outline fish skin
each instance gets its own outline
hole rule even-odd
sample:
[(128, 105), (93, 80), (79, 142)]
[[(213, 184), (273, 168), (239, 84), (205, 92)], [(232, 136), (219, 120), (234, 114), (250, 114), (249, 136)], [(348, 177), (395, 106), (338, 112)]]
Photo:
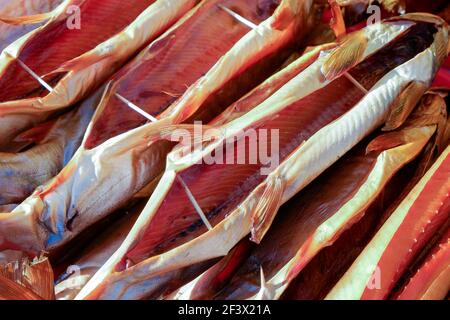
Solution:
[(140, 203), (132, 208), (121, 218), (101, 233), (99, 237), (96, 237), (95, 242), (90, 245), (81, 252), (76, 260), (69, 264), (78, 268), (72, 275), (68, 274), (64, 274), (59, 277), (64, 280), (58, 280), (55, 286), (56, 299), (61, 300), (72, 300), (87, 282), (101, 267), (120, 245), (135, 222), (139, 214), (143, 207)]
[[(46, 37), (51, 29), (60, 26), (64, 27), (67, 19), (66, 8), (74, 4), (83, 4), (82, 8), (89, 7), (92, 14), (93, 0), (67, 0), (58, 10), (57, 14), (45, 25), (28, 34), (5, 49), (0, 59), (0, 81), (5, 90), (14, 100), (6, 101), (4, 93), (0, 105), (0, 129), (3, 137), (0, 142), (0, 146), (8, 142), (17, 134), (45, 120), (56, 111), (67, 107), (79, 101), (104, 82), (144, 45), (153, 40), (173, 24), (186, 12), (196, 4), (197, 0), (163, 0), (159, 1), (149, 0), (124, 3), (116, 0), (107, 0), (118, 2), (108, 7), (119, 12), (131, 6), (128, 15), (123, 16), (122, 26), (115, 21), (106, 37), (93, 36), (93, 41), (101, 41), (87, 43), (79, 48), (77, 53), (61, 56), (54, 53), (50, 61), (37, 67), (32, 63), (27, 61), (27, 57), (31, 59), (39, 52), (43, 51), (39, 58), (47, 58), (51, 53), (50, 48), (41, 48), (39, 38)], [(42, 91), (32, 93), (23, 91), (27, 96), (19, 96), (10, 89), (12, 81), (8, 82), (8, 76), (13, 73), (12, 67), (25, 78), (21, 86), (15, 86), (16, 90), (23, 88), (27, 82), (31, 87)], [(48, 94), (38, 85), (36, 80), (22, 70), (13, 57), (19, 56), (29, 67), (53, 86), (53, 91)], [(88, 28), (86, 24), (89, 20), (83, 19), (85, 25), (81, 30), (91, 31), (95, 25)], [(62, 35), (75, 34), (73, 30), (69, 30)], [(103, 14), (113, 13), (102, 9)], [(64, 37), (64, 41), (71, 40)], [(94, 16), (99, 20), (98, 14)], [(32, 56), (28, 57), (30, 50)]]
[(85, 131), (92, 117), (103, 90), (100, 88), (97, 92), (70, 111), (59, 117), (52, 123), (50, 128), (43, 138), (30, 148), (23, 152), (13, 153), (0, 153), (0, 205), (13, 204), (18, 204), (32, 194), (36, 188), (46, 183), (59, 173), (64, 166), (68, 163), (82, 143)]
[(446, 297), (450, 289), (450, 267), (449, 263), (450, 259), (450, 228), (436, 245), (428, 254), (421, 265), (412, 276), (404, 287), (400, 291), (399, 295), (394, 299), (401, 300), (444, 300)]
[[(139, 247), (140, 240), (146, 236), (152, 246), (150, 250), (154, 250), (156, 244), (151, 239), (157, 232), (147, 234), (148, 228), (156, 221), (162, 221), (165, 228), (174, 224), (173, 217), (164, 225), (164, 217), (157, 213), (170, 190), (173, 185), (177, 189), (176, 177), (207, 154), (216, 149), (221, 142), (211, 143), (200, 153), (181, 159), (186, 161), (173, 162), (174, 157), (169, 156), (166, 172), (136, 224), (122, 245), (111, 258), (91, 280), (76, 298), (79, 299), (115, 299), (125, 296), (138, 298), (143, 292), (133, 292), (133, 286), (141, 288), (147, 283), (151, 283), (154, 277), (166, 272), (170, 272), (206, 260), (226, 255), (237, 242), (249, 234), (252, 227), (252, 213), (265, 189), (272, 179), (283, 178), (289, 183), (281, 199), (285, 202), (356, 144), (366, 135), (380, 125), (387, 116), (388, 107), (400, 92), (401, 84), (408, 79), (419, 77), (429, 82), (433, 79), (434, 48), (430, 47), (418, 55), (386, 75), (357, 106), (336, 121), (321, 130), (294, 152), (274, 171), (240, 204), (239, 208), (228, 214), (226, 219), (215, 224), (214, 228), (187, 243), (178, 243), (177, 247), (163, 253), (157, 251), (154, 255), (142, 261), (140, 255), (133, 261), (134, 265), (126, 270), (124, 263), (129, 253)], [(227, 135), (231, 135), (250, 125), (260, 124), (277, 113), (279, 109), (329, 84), (323, 80), (323, 75), (320, 68), (327, 56), (323, 56), (318, 61), (310, 66), (307, 73), (296, 82), (292, 80), (263, 103), (240, 118), (226, 125)], [(403, 30), (397, 22), (390, 33), (384, 33), (386, 37), (374, 37), (375, 41), (367, 47), (366, 54), (373, 53), (413, 25), (406, 21)], [(337, 141), (334, 132), (342, 132), (338, 126), (346, 127), (351, 123), (353, 135), (344, 134), (341, 141)], [(430, 73), (418, 75), (412, 72), (418, 64), (428, 64)], [(297, 172), (308, 172), (307, 177), (299, 176)], [(382, 96), (384, 101), (371, 98)], [(343, 151), (336, 154), (336, 147)], [(187, 184), (196, 180), (191, 177)], [(375, 103), (368, 108), (366, 103)], [(439, 32), (447, 32), (440, 27)], [(316, 146), (321, 146), (321, 150), (316, 150)], [(177, 219), (184, 220), (181, 214)], [(367, 32), (374, 31), (372, 26)], [(361, 119), (365, 119), (364, 123), (359, 123)], [(184, 198), (181, 192), (178, 197)], [(303, 89), (300, 93), (298, 87)]]
[[(17, 0), (19, 1), (2, 0), (0, 3), (0, 17), (19, 17), (40, 14), (51, 11), (61, 4), (63, 0)], [(17, 25), (12, 25), (0, 22), (0, 52), (4, 50), (7, 46), (27, 33), (38, 27), (44, 23)]]
[[(128, 5), (121, 5), (115, 0), (108, 0), (102, 3), (102, 8), (96, 8), (99, 4), (91, 0), (73, 0), (65, 4), (46, 25), (28, 35), (26, 40), (14, 56), (18, 57), (38, 75), (47, 75), (64, 63), (73, 59), (93, 49), (98, 45), (118, 33), (138, 16), (140, 12), (154, 1), (130, 1)], [(29, 96), (40, 85), (13, 60), (8, 65), (0, 70), (0, 84), (3, 89), (0, 99), (3, 102)], [(80, 13), (83, 17), (83, 27), (76, 32), (67, 27), (67, 19), (71, 16), (65, 11), (71, 6), (76, 6), (80, 8)], [(99, 19), (103, 20), (104, 24), (101, 33), (96, 30)], [(122, 17), (113, 23), (106, 18), (118, 16), (120, 12)], [(63, 50), (68, 43), (72, 47), (68, 50)]]
[[(449, 199), (448, 194), (449, 184), (448, 176), (450, 168), (450, 146), (446, 149), (433, 166), (389, 218), (365, 249), (342, 278), (328, 295), (327, 299), (386, 299), (396, 283), (417, 254), (424, 246), (436, 230), (446, 222), (450, 213)], [(380, 271), (381, 283), (380, 287), (373, 290), (367, 290), (366, 285), (372, 276), (372, 272), (377, 266)], [(396, 253), (392, 255), (393, 246), (395, 246)], [(421, 212), (419, 216), (417, 210)]]
[[(386, 219), (385, 216), (395, 204), (399, 198), (403, 198), (407, 193), (398, 197), (398, 190), (403, 190), (405, 183), (416, 171), (416, 161), (411, 166), (406, 167), (396, 176), (379, 197), (367, 210), (363, 218), (357, 223), (347, 230), (334, 242), (332, 246), (325, 248), (318, 253), (306, 266), (291, 283), (281, 298), (283, 300), (323, 300), (330, 291), (348, 269), (379, 229), (379, 225), (384, 223)], [(405, 189), (409, 187), (408, 183)]]
[(296, 75), (305, 69), (318, 58), (321, 52), (332, 48), (337, 45), (332, 43), (318, 46), (294, 61), (294, 62), (281, 70), (265, 81), (238, 101), (233, 104), (212, 121), (208, 124), (211, 126), (218, 126), (223, 125), (242, 116), (268, 98)]
[(227, 283), (231, 277), (235, 274), (240, 265), (244, 263), (256, 245), (248, 239), (242, 239), (232, 250), (227, 256), (219, 261), (193, 281), (192, 281), (163, 298), (166, 300), (211, 300)]
[[(22, 234), (21, 239), (15, 237), (12, 242), (5, 241), (1, 246), (6, 251), (13, 241), (26, 252), (31, 253), (43, 250), (51, 251), (65, 244), (86, 228), (125, 204), (148, 183), (160, 175), (165, 165), (164, 160), (173, 144), (165, 141), (149, 142), (151, 137), (158, 137), (161, 128), (173, 123), (186, 106), (177, 104), (158, 123), (146, 125), (120, 135), (111, 139), (94, 149), (87, 150), (82, 146), (62, 172), (43, 188), (37, 191), (12, 212), (2, 215), (0, 229), (5, 228), (10, 230), (9, 234)], [(232, 79), (232, 75), (223, 73), (224, 68), (230, 72), (235, 72), (259, 60), (261, 51), (276, 50), (290, 41), (295, 40), (296, 19), (288, 29), (282, 31), (270, 29), (273, 18), (269, 18), (256, 30), (250, 32), (233, 47), (211, 70), (213, 78), (210, 72), (199, 82), (204, 85), (201, 89), (195, 86), (190, 89), (188, 99), (191, 113), (195, 108), (200, 108), (202, 103), (228, 80)], [(298, 4), (290, 0), (282, 3), (286, 5)], [(192, 97), (199, 92), (202, 94), (193, 101)], [(94, 119), (100, 114), (101, 110), (97, 109)], [(234, 56), (241, 56), (243, 60), (236, 60)], [(95, 184), (92, 179), (95, 175)], [(308, 0), (304, 5), (310, 4)]]

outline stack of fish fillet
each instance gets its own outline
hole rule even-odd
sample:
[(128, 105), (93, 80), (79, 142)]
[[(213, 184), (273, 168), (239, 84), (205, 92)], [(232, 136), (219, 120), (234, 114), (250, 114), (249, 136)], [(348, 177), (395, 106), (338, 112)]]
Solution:
[(42, 0), (22, 1), (0, 0), (0, 299), (256, 299), (449, 299), (450, 287), (450, 100), (448, 3), (436, 0), (431, 7), (420, 1), (258, 0)]

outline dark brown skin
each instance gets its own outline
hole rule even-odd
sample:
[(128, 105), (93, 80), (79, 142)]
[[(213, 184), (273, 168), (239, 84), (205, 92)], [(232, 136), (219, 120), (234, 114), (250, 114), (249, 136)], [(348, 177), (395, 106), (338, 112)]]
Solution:
[[(324, 126), (335, 120), (349, 110), (363, 97), (364, 93), (346, 78), (342, 76), (320, 90), (296, 102), (279, 113), (276, 118), (270, 119), (258, 125), (259, 129), (280, 129), (280, 161), (282, 161), (303, 142)], [(213, 165), (199, 164), (190, 167), (180, 174), (199, 203), (212, 225), (219, 223), (227, 213), (231, 212), (265, 177), (260, 174), (261, 163), (253, 165)], [(163, 253), (204, 233), (206, 229), (184, 192), (181, 185), (175, 184), (157, 213), (142, 240), (127, 254), (126, 258), (136, 263), (149, 256)], [(434, 27), (427, 24), (418, 24), (393, 44), (382, 49), (349, 71), (362, 85), (369, 89), (388, 72), (397, 66), (409, 60), (429, 46), (433, 40)], [(235, 144), (235, 149), (240, 146)], [(240, 153), (235, 151), (235, 155)]]

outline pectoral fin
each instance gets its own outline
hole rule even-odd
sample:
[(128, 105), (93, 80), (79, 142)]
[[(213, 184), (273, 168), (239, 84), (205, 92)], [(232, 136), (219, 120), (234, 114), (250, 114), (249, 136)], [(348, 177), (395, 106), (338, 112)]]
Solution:
[(390, 113), (388, 117), (385, 125), (382, 131), (391, 131), (396, 129), (403, 125), (410, 115), (416, 106), (420, 99), (426, 91), (428, 87), (425, 83), (417, 81), (409, 82), (392, 104), (390, 109)]
[(337, 48), (331, 53), (328, 59), (324, 64), (322, 68), (322, 72), (325, 78), (330, 81), (338, 77), (356, 65), (363, 60), (364, 54), (368, 44), (368, 40), (363, 29), (346, 36)]
[(254, 242), (259, 244), (269, 229), (281, 205), (283, 193), (285, 188), (285, 184), (284, 180), (280, 177), (276, 177), (271, 179), (267, 184), (265, 189), (253, 213), (252, 218), (252, 229), (251, 231), (252, 235), (251, 240)]
[(434, 125), (437, 126), (437, 131), (434, 148), (437, 148), (438, 152), (441, 153), (447, 145), (446, 133), (448, 120), (448, 116), (446, 103), (444, 99), (446, 95), (440, 92), (435, 92), (433, 91), (426, 94), (422, 99), (418, 107), (413, 112), (406, 122), (404, 127), (421, 127)]

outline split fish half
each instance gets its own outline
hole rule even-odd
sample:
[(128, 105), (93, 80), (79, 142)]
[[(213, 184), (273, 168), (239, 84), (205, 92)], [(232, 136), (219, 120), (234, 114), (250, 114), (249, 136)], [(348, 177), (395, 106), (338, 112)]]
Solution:
[(0, 5), (0, 52), (13, 42), (32, 30), (40, 26), (45, 22), (39, 22), (22, 25), (13, 25), (5, 22), (6, 18), (28, 17), (32, 16), (40, 18), (55, 9), (58, 5), (62, 3), (62, 0), (18, 0), (14, 1), (10, 0), (1, 0)]
[[(448, 146), (433, 166), (414, 188), (384, 224), (346, 273), (328, 295), (326, 299), (362, 299), (367, 300), (388, 298), (395, 286), (409, 266), (437, 232), (445, 233), (449, 226), (450, 208), (450, 199), (449, 194), (450, 182), (448, 178), (450, 173), (450, 148)], [(373, 282), (377, 286), (370, 286)]]
[[(90, 124), (82, 145), (67, 166), (50, 182), (38, 190), (10, 213), (0, 214), (0, 229), (5, 238), (0, 247), (5, 250), (20, 250), (33, 255), (43, 250), (51, 251), (62, 246), (88, 227), (126, 204), (134, 196), (160, 175), (164, 168), (166, 156), (173, 144), (165, 141), (154, 141), (162, 127), (194, 118), (205, 119), (215, 117), (214, 107), (228, 99), (224, 108), (242, 96), (272, 73), (296, 47), (298, 39), (312, 26), (310, 17), (312, 1), (271, 1), (214, 0), (201, 2), (180, 21), (143, 51), (114, 77), (103, 97)], [(256, 24), (253, 30), (238, 21), (220, 6), (232, 9)], [(146, 124), (148, 120), (142, 113), (154, 116), (158, 122)], [(143, 107), (140, 114), (129, 108)]]
[(19, 204), (34, 192), (36, 188), (48, 182), (61, 171), (63, 167), (67, 165), (81, 144), (86, 130), (94, 113), (96, 107), (102, 95), (103, 89), (101, 88), (90, 97), (69, 111), (56, 118), (41, 124), (21, 134), (13, 140), (21, 149), (16, 152), (0, 152), (0, 206)]
[[(437, 132), (438, 126), (446, 126), (446, 114), (441, 115), (446, 106), (438, 103), (418, 108), (402, 128), (388, 133), (373, 135), (366, 139), (348, 153), (281, 208), (276, 219), (261, 244), (246, 254), (247, 256), (241, 261), (243, 255), (236, 255), (234, 251), (240, 251), (245, 244), (240, 244), (220, 263), (172, 295), (175, 299), (231, 299), (235, 300), (250, 299), (279, 299), (291, 282), (321, 250), (333, 244), (342, 233), (361, 220), (369, 209), (381, 200), (387, 206), (388, 198), (385, 190), (394, 184), (398, 185), (396, 175), (406, 166), (420, 155), (432, 141)], [(265, 281), (261, 284), (261, 272)]]
[[(161, 34), (197, 3), (197, 0), (134, 0), (130, 1), (108, 0), (100, 2), (93, 0), (67, 0), (51, 13), (48, 23), (34, 30), (5, 48), (0, 57), (0, 86), (2, 90), (0, 94), (0, 146), (4, 145), (21, 132), (45, 120), (56, 111), (74, 104), (79, 101), (104, 81), (145, 45)], [(17, 21), (8, 18), (8, 23), (26, 23), (26, 19), (17, 18)]]
[(419, 266), (397, 296), (396, 299), (401, 300), (444, 300), (447, 296), (450, 289), (450, 228), (448, 228), (436, 245), (428, 252)]
[[(65, 272), (60, 276), (55, 287), (55, 293), (58, 300), (73, 300), (86, 284), (120, 246), (128, 234), (142, 210), (146, 202), (142, 202), (130, 209), (128, 213), (105, 230), (101, 236), (95, 238), (95, 242), (85, 248), (69, 266)], [(157, 298), (166, 296), (180, 286), (194, 279), (195, 275), (203, 272), (213, 265), (215, 261), (210, 261), (168, 274), (163, 277), (159, 278), (155, 286), (153, 297)]]
[[(422, 95), (417, 92), (427, 89), (447, 54), (448, 33), (445, 24), (439, 17), (421, 14), (392, 19), (350, 35), (335, 48), (324, 52), (302, 72), (288, 82), (262, 103), (244, 115), (225, 125), (219, 126), (201, 138), (193, 138), (204, 147), (188, 152), (191, 146), (179, 147), (168, 156), (166, 171), (147, 205), (123, 244), (78, 295), (77, 299), (132, 299), (146, 297), (152, 289), (152, 283), (165, 274), (225, 255), (241, 240), (251, 232), (253, 241), (259, 243), (267, 232), (280, 206), (291, 198), (375, 129), (387, 121), (391, 130), (402, 124)], [(246, 162), (256, 152), (250, 152), (244, 142), (250, 137), (254, 141), (269, 138), (248, 132), (264, 130), (278, 133), (279, 141), (270, 138), (266, 151), (278, 143), (278, 161), (262, 159)], [(173, 138), (179, 129), (194, 130), (191, 126), (162, 126), (163, 136)], [(245, 164), (239, 164), (238, 154), (242, 156)]]

